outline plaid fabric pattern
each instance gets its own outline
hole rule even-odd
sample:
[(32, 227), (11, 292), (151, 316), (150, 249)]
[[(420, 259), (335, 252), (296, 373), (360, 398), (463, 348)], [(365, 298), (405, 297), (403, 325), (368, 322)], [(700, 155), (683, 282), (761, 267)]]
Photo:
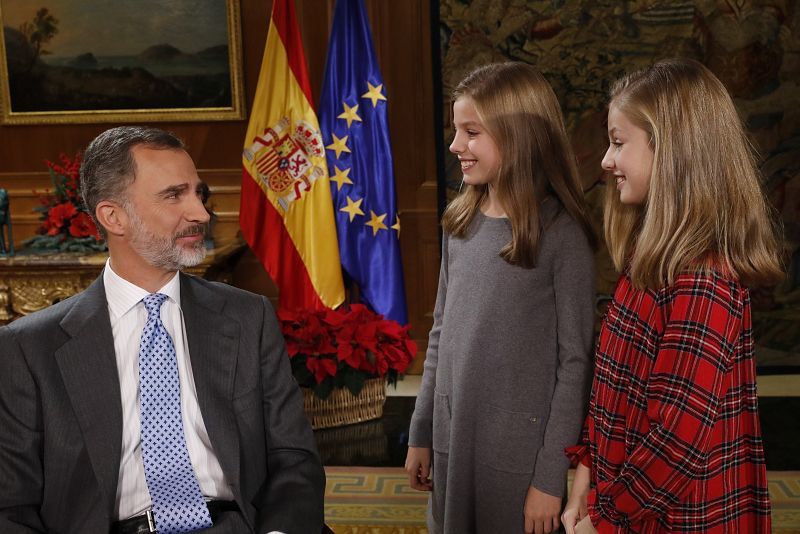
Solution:
[(771, 529), (765, 462), (757, 410), (757, 400), (749, 292), (736, 281), (718, 274), (688, 273), (680, 276), (673, 285), (657, 291), (635, 289), (627, 275), (620, 278), (603, 322), (596, 353), (596, 368), (582, 445), (567, 451), (574, 461), (582, 461), (591, 467), (593, 486), (588, 498), (591, 518), (599, 533), (769, 533)]

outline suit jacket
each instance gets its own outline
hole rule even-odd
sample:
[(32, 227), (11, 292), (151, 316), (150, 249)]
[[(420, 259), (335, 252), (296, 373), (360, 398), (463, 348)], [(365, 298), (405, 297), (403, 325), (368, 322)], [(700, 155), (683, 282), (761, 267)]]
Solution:
[[(101, 275), (86, 291), (0, 329), (0, 532), (5, 534), (39, 532), (106, 533), (112, 522), (120, 462), (122, 433), (120, 389), (105, 291)], [(303, 411), (301, 392), (293, 379), (280, 330), (273, 309), (265, 298), (225, 285), (181, 274), (181, 304), (200, 409), (212, 444), (231, 489), (249, 527), (259, 534), (273, 530), (301, 534), (321, 532), (323, 517), (324, 473), (315, 447), (313, 435)]]

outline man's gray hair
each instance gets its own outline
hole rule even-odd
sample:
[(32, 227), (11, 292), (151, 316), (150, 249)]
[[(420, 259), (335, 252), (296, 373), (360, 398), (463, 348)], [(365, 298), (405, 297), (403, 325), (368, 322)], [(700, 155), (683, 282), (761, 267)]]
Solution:
[(98, 203), (104, 200), (111, 200), (122, 204), (126, 203), (126, 191), (135, 178), (135, 163), (131, 150), (135, 146), (142, 145), (156, 149), (184, 149), (184, 142), (171, 133), (155, 128), (140, 126), (122, 126), (109, 129), (98, 135), (88, 146), (84, 152), (80, 172), (82, 198), (87, 210), (94, 220), (102, 235), (106, 236), (105, 230), (97, 219), (95, 211)]

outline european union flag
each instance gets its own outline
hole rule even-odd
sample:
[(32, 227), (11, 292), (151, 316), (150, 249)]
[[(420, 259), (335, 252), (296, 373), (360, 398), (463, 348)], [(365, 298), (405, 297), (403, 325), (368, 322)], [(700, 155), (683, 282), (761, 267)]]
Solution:
[(386, 92), (376, 58), (367, 19), (361, 0), (337, 0), (335, 9), (320, 105), (319, 119), (326, 150), (342, 266), (351, 279), (359, 286), (361, 300), (377, 312), (402, 324), (408, 323), (399, 243), (400, 223), (397, 212), (392, 157), (388, 128)]

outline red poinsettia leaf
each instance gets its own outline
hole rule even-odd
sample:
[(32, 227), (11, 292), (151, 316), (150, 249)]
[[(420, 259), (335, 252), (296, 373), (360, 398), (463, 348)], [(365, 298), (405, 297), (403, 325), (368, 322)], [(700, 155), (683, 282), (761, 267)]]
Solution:
[(404, 373), (410, 363), (411, 359), (407, 353), (395, 346), (389, 346), (385, 348), (385, 353), (387, 358), (387, 362), (390, 368), (402, 373)]
[(345, 315), (341, 312), (337, 310), (325, 310), (323, 313), (322, 320), (329, 325), (335, 328), (341, 327), (345, 322)]
[(337, 369), (336, 362), (330, 359), (326, 358), (309, 357), (306, 362), (307, 369), (312, 372), (317, 383), (321, 383), (327, 376), (335, 376)]
[(379, 376), (383, 377), (387, 373), (389, 368), (389, 364), (387, 360), (383, 356), (377, 355), (375, 366)]
[(69, 233), (74, 237), (82, 237), (97, 236), (97, 229), (93, 220), (86, 212), (79, 212), (72, 219), (69, 228)]
[(354, 338), (355, 342), (366, 349), (374, 352), (378, 351), (378, 344), (379, 338), (376, 326), (374, 323), (368, 323), (357, 328)]
[(405, 351), (409, 358), (409, 362), (416, 356), (418, 348), (416, 342), (409, 338), (404, 338)]
[(353, 350), (353, 346), (349, 343), (338, 343), (337, 348), (336, 355), (337, 353), (337, 359), (341, 362), (347, 362), (351, 358)]
[(69, 202), (65, 202), (52, 207), (48, 210), (47, 221), (51, 230), (54, 228), (58, 229), (65, 225), (65, 222), (72, 218), (77, 212), (76, 206)]
[(346, 312), (346, 319), (348, 323), (355, 324), (362, 324), (371, 320), (374, 320), (376, 314), (368, 309), (364, 304), (351, 304), (348, 312)]
[(299, 353), (299, 344), (290, 338), (286, 338), (286, 348), (288, 356), (291, 358), (295, 356)]
[(320, 358), (320, 364), (326, 371), (327, 375), (332, 376), (336, 376), (338, 367), (336, 361), (329, 358)]
[[(345, 353), (345, 357), (343, 361), (348, 365), (354, 369), (358, 369), (362, 368), (363, 364), (366, 360), (366, 351), (362, 348), (358, 346), (352, 346), (351, 344), (350, 350)], [(341, 361), (341, 353), (337, 353)]]
[(363, 312), (368, 312), (369, 310), (365, 305), (357, 303), (355, 303), (350, 305), (350, 312), (354, 314), (365, 313)]
[(356, 327), (352, 325), (345, 325), (336, 331), (335, 336), (338, 346), (349, 345), (353, 342), (356, 329)]
[(392, 337), (398, 339), (406, 333), (405, 329), (397, 321), (389, 320), (385, 320), (381, 322), (381, 330), (384, 335)]
[(337, 351), (337, 346), (333, 342), (333, 338), (326, 334), (321, 340), (317, 351), (321, 354), (335, 354)]

